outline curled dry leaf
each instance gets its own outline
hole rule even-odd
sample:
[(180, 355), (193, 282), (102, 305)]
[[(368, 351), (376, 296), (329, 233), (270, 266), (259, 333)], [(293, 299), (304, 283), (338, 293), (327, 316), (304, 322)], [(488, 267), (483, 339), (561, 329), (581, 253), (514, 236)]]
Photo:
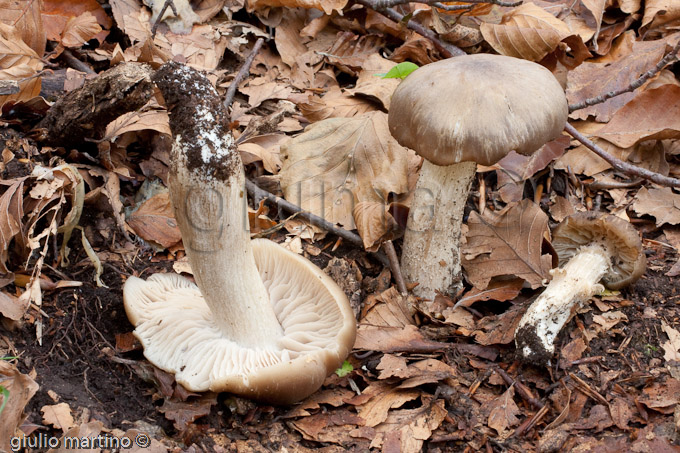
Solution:
[(363, 201), (356, 204), (352, 213), (355, 224), (363, 243), (365, 249), (371, 251), (376, 251), (383, 242), (394, 239), (400, 235), (402, 231), (397, 222), (391, 214), (390, 209), (391, 204), (387, 205), (383, 202), (376, 202), (372, 201), (368, 202)]
[(520, 412), (519, 408), (516, 404), (513, 399), (515, 391), (513, 386), (510, 386), (503, 394), (489, 403), (488, 409), (490, 409), (487, 423), (489, 427), (494, 429), (503, 438), (507, 437), (509, 428), (519, 425), (520, 420), (517, 416)]
[(54, 405), (46, 405), (41, 408), (41, 413), (43, 413), (43, 423), (51, 425), (65, 432), (73, 427), (75, 423), (72, 415), (70, 406), (65, 402)]
[(469, 230), (466, 236), (466, 243), (462, 249), (462, 261), (469, 281), (478, 289), (485, 289), (492, 278), (497, 276), (512, 275), (522, 278), (534, 288), (541, 286), (543, 280), (549, 277), (549, 271), (552, 267), (552, 256), (541, 253), (543, 239), (549, 234), (547, 216), (536, 204), (529, 200), (524, 200), (519, 203), (510, 205), (492, 218), (472, 212), (468, 221)]
[(676, 225), (680, 223), (680, 195), (673, 192), (671, 188), (665, 187), (660, 189), (643, 187), (637, 193), (633, 207), (637, 214), (650, 215), (655, 217), (657, 227), (666, 224)]
[(330, 15), (334, 11), (341, 13), (343, 8), (347, 5), (347, 0), (247, 0), (247, 7), (249, 11), (260, 9), (267, 7), (282, 7), (295, 8), (297, 7), (319, 9)]
[(178, 243), (181, 239), (180, 231), (175, 220), (169, 196), (169, 192), (165, 190), (153, 196), (142, 203), (134, 212), (130, 214), (127, 220), (128, 225), (133, 229), (138, 236), (145, 240), (160, 244), (162, 247), (167, 248)]
[(8, 25), (12, 25), (16, 27), (22, 40), (41, 57), (44, 53), (46, 44), (46, 36), (43, 24), (41, 12), (41, 2), (33, 0), (0, 0), (0, 21)]
[(9, 101), (25, 101), (33, 98), (39, 95), (41, 86), (41, 78), (37, 75), (43, 69), (43, 64), (38, 54), (23, 41), (16, 27), (0, 23), (0, 80), (20, 80), (19, 86), (20, 92), (13, 94), (0, 96), (0, 107)]
[(634, 145), (640, 141), (654, 139), (658, 140), (680, 138), (680, 86), (668, 84), (657, 88), (645, 91), (616, 112), (608, 123), (594, 134), (618, 146), (626, 148)]
[(534, 3), (525, 3), (505, 14), (499, 24), (483, 23), (480, 27), (482, 34), (489, 44), (500, 54), (526, 59), (532, 61), (540, 61), (548, 54), (556, 49), (559, 43), (565, 38), (573, 34), (565, 23)]
[[(67, 27), (68, 22), (86, 13), (94, 15), (100, 25), (105, 29), (109, 29), (112, 24), (111, 19), (97, 0), (43, 0), (42, 17), (43, 15), (43, 23), (47, 37), (50, 41), (61, 42), (63, 33)], [(101, 35), (97, 37), (102, 41), (105, 35)]]
[(340, 224), (352, 230), (355, 226), (352, 212), (357, 203), (364, 201), (385, 203), (390, 193), (403, 193), (407, 191), (407, 151), (392, 138), (387, 126), (387, 115), (382, 112), (372, 112), (355, 118), (340, 118), (330, 119), (310, 125), (305, 132), (281, 147), (283, 166), (281, 170), (281, 186), (286, 199), (331, 222)]
[(280, 145), (290, 138), (284, 134), (275, 133), (277, 134), (266, 134), (253, 137), (242, 142), (238, 146), (244, 164), (261, 161), (265, 170), (274, 175), (278, 174), (282, 166), (280, 155)]
[(12, 181), (5, 182), (8, 186), (0, 198), (0, 274), (7, 274), (9, 271), (7, 267), (7, 262), (9, 255), (10, 243), (15, 236), (21, 232), (21, 222), (23, 215), (23, 190), (25, 178), (20, 178)]
[[(637, 41), (634, 34), (631, 30), (618, 39), (608, 55), (596, 61), (588, 61), (568, 72), (567, 97), (570, 104), (577, 104), (591, 98), (622, 89), (627, 87), (643, 73), (652, 68), (660, 61), (663, 56), (667, 40), (647, 41)], [(639, 88), (632, 92), (625, 93), (607, 100), (607, 101), (572, 112), (570, 118), (584, 120), (593, 115), (598, 122), (608, 122), (616, 111), (631, 100), (643, 88)]]
[(379, 102), (385, 110), (389, 110), (390, 102), (392, 94), (400, 82), (400, 79), (394, 78), (383, 78), (378, 75), (386, 73), (398, 63), (383, 58), (379, 53), (373, 53), (363, 62), (361, 71), (359, 73), (355, 88), (348, 90), (348, 92), (356, 96), (361, 96)]
[(97, 35), (102, 29), (94, 15), (88, 11), (78, 16), (71, 18), (67, 23), (60, 41), (60, 44), (65, 47), (72, 48), (79, 47), (86, 43)]
[(655, 28), (671, 22), (676, 21), (680, 18), (680, 4), (672, 0), (649, 0), (645, 2), (644, 13), (641, 25), (643, 27)]
[[(39, 387), (37, 383), (29, 376), (19, 372), (14, 365), (4, 360), (0, 360), (0, 381), (7, 392), (4, 396), (0, 393), (0, 405), (5, 404), (4, 409), (0, 418), (0, 449), (7, 451), (13, 451), (10, 447), (10, 440), (15, 434), (21, 425), (25, 418), (23, 411), (29, 401), (37, 391)], [(8, 398), (7, 402), (3, 398)]]
[(350, 118), (369, 112), (376, 110), (376, 105), (368, 99), (357, 97), (348, 92), (341, 90), (338, 86), (334, 86), (321, 97), (314, 95), (310, 95), (297, 101), (298, 107), (304, 116), (311, 122), (317, 122), (329, 118), (343, 117)]

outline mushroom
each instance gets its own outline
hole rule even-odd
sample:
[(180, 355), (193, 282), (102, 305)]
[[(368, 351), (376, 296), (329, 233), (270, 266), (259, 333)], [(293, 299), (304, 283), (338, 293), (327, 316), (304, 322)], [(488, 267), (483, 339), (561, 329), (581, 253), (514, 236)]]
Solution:
[(308, 260), (268, 240), (250, 240), (245, 200), (244, 174), (240, 157), (228, 127), (227, 114), (216, 91), (203, 75), (181, 64), (169, 63), (159, 69), (153, 78), (164, 97), (170, 113), (170, 125), (174, 137), (168, 183), (175, 215), (196, 283), (175, 274), (155, 274), (146, 280), (130, 277), (124, 285), (124, 304), (129, 319), (135, 326), (134, 334), (142, 343), (146, 358), (156, 366), (175, 375), (176, 381), (191, 391), (226, 391), (274, 404), (288, 404), (301, 400), (318, 389), (328, 375), (340, 366), (352, 348), (356, 332), (355, 318), (345, 295), (333, 280)]
[(407, 222), (401, 262), (405, 280), (420, 283), (413, 291), (417, 296), (433, 300), (436, 292), (454, 296), (462, 286), (459, 244), (465, 204), (477, 164), (492, 165), (512, 150), (529, 155), (560, 134), (567, 121), (568, 109), (564, 91), (551, 72), (539, 64), (506, 56), (479, 54), (451, 58), (423, 66), (406, 77), (393, 93), (389, 113), (389, 130), (399, 143), (412, 149), (424, 159)]
[(601, 215), (591, 212), (583, 212), (571, 215), (561, 222), (553, 233), (553, 246), (557, 253), (562, 267), (551, 271), (552, 280), (544, 291), (532, 304), (520, 320), (515, 336), (516, 346), (524, 360), (540, 363), (548, 363), (554, 352), (554, 339), (579, 306), (604, 289), (603, 284), (614, 291), (635, 282), (645, 272), (646, 262), (639, 236), (629, 222), (611, 215)]

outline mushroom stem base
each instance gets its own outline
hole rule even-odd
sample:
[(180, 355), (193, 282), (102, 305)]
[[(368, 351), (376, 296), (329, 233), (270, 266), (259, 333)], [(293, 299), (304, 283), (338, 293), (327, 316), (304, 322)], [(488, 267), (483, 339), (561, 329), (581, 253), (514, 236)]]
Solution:
[(545, 290), (531, 305), (520, 321), (515, 334), (516, 347), (525, 361), (546, 363), (550, 360), (554, 352), (554, 341), (563, 327), (569, 320), (576, 309), (584, 302), (605, 288), (599, 283), (609, 267), (610, 256), (603, 246), (593, 245), (584, 248), (577, 254), (562, 268), (551, 271), (553, 278)]
[(425, 160), (421, 169), (407, 223), (401, 261), (402, 270), (407, 283), (420, 283), (413, 291), (416, 296), (433, 301), (437, 292), (447, 295), (453, 295), (462, 287), (460, 249), (460, 238), (465, 206), (472, 181), (476, 172), (476, 164), (472, 162), (464, 162), (448, 166), (437, 166)]

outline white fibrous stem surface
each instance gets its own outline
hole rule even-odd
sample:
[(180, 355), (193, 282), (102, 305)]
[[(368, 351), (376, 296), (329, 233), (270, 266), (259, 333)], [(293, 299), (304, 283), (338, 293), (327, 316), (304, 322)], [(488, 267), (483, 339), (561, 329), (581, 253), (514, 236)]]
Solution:
[(403, 275), (407, 283), (419, 283), (412, 291), (416, 296), (433, 301), (437, 292), (447, 295), (454, 295), (462, 285), (460, 253), (460, 239), (465, 205), (472, 180), (476, 172), (476, 164), (472, 162), (465, 162), (448, 166), (438, 166), (424, 160), (416, 187), (405, 232), (401, 263)]
[(577, 254), (572, 257), (564, 267), (551, 271), (553, 278), (545, 290), (534, 302), (529, 308), (520, 321), (515, 335), (517, 346), (525, 359), (549, 360), (554, 351), (554, 341), (563, 327), (569, 320), (576, 309), (594, 295), (603, 291), (604, 287), (599, 283), (609, 268), (610, 255), (604, 246), (596, 244), (584, 247)]

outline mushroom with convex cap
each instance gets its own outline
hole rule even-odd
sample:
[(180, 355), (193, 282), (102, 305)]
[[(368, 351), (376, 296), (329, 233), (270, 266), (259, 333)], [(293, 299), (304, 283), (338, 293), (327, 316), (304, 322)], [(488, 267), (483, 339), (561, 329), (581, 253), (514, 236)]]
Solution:
[(552, 244), (559, 257), (560, 268), (551, 270), (552, 279), (545, 290), (532, 304), (520, 320), (515, 335), (516, 346), (523, 359), (537, 363), (548, 363), (553, 354), (555, 338), (579, 306), (607, 287), (614, 290), (622, 288), (636, 281), (645, 272), (646, 260), (639, 235), (629, 222), (617, 217), (590, 212), (575, 213), (562, 221), (554, 231)]
[(356, 334), (355, 319), (346, 296), (334, 281), (308, 260), (268, 240), (250, 240), (245, 204), (245, 179), (240, 158), (228, 127), (227, 114), (216, 91), (202, 74), (178, 63), (167, 63), (152, 77), (164, 97), (169, 110), (173, 141), (168, 184), (175, 215), (196, 284), (176, 274), (155, 274), (146, 280), (130, 277), (124, 285), (124, 304), (129, 319), (135, 326), (134, 334), (142, 343), (146, 358), (156, 366), (175, 375), (176, 381), (191, 391), (226, 391), (273, 404), (288, 404), (301, 400), (318, 389), (328, 375), (340, 366), (351, 350)]
[(551, 72), (539, 64), (507, 56), (480, 54), (450, 58), (423, 66), (406, 77), (393, 93), (389, 114), (389, 130), (399, 143), (412, 149), (424, 159), (407, 223), (401, 262), (405, 280), (420, 283), (414, 290), (415, 295), (432, 300), (437, 292), (452, 296), (462, 287), (459, 244), (465, 204), (477, 164), (492, 165), (513, 150), (526, 155), (533, 153), (546, 143), (560, 135), (567, 121), (568, 108), (564, 91)]

